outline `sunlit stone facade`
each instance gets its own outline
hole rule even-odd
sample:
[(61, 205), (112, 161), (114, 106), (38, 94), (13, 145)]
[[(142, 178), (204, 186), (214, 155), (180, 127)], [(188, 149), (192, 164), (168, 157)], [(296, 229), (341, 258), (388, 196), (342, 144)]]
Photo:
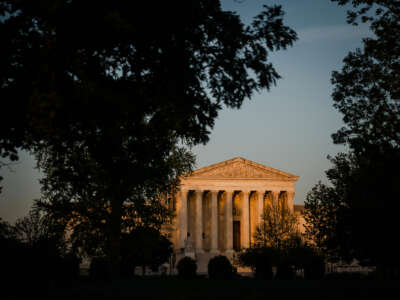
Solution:
[(250, 246), (257, 224), (261, 221), (261, 217), (264, 207), (268, 201), (281, 201), (286, 203), (290, 209), (293, 209), (293, 201), (295, 186), (298, 176), (275, 169), (241, 158), (236, 158), (195, 170), (191, 175), (181, 179), (180, 191), (170, 202), (170, 206), (175, 212), (174, 222), (169, 226), (170, 237), (174, 245), (176, 263), (184, 256), (191, 256), (197, 260), (199, 272), (206, 272), (208, 260), (214, 256), (220, 254), (232, 258), (234, 252)]

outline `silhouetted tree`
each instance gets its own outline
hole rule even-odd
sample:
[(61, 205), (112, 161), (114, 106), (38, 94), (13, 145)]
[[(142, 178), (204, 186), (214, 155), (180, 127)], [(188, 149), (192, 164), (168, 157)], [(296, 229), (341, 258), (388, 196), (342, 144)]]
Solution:
[[(110, 188), (118, 185), (120, 189), (118, 193), (123, 193), (124, 199), (123, 205), (119, 207), (121, 216), (120, 227), (120, 232), (129, 232), (138, 227), (150, 227), (160, 230), (162, 223), (173, 213), (163, 205), (162, 200), (166, 193), (174, 194), (179, 176), (190, 172), (195, 160), (192, 154), (181, 148), (177, 148), (164, 159), (158, 159), (158, 163), (149, 164), (147, 168), (140, 162), (126, 160), (119, 170), (124, 174), (119, 174), (117, 178), (109, 177), (109, 173), (93, 160), (79, 152), (73, 153), (67, 162), (59, 161), (54, 153), (38, 160), (45, 171), (46, 176), (41, 180), (43, 198), (36, 203), (57, 221), (65, 225), (71, 234), (70, 239), (74, 248), (80, 251), (82, 255), (93, 256), (110, 255), (110, 237), (112, 213), (112, 206), (110, 198)], [(129, 157), (129, 151), (123, 147), (122, 151)], [(118, 179), (118, 184), (114, 181)]]
[(65, 247), (64, 228), (57, 223), (53, 222), (53, 220), (43, 213), (36, 209), (31, 209), (27, 216), (17, 219), (14, 226), (15, 230), (16, 237), (22, 242), (30, 246), (32, 246), (41, 240), (50, 239), (59, 240), (60, 244), (60, 247)]
[(121, 252), (122, 260), (126, 275), (129, 276), (133, 275), (134, 268), (138, 266), (142, 267), (143, 271), (143, 275), (145, 275), (145, 268), (148, 267), (153, 271), (158, 271), (159, 267), (168, 261), (173, 251), (172, 243), (163, 235), (161, 234), (159, 230), (149, 227), (140, 227), (128, 233), (122, 234), (121, 247)]
[(381, 146), (383, 151), (386, 147), (398, 148), (400, 141), (400, 117), (398, 113), (400, 106), (400, 90), (399, 86), (400, 78), (399, 64), (400, 58), (399, 44), (400, 20), (400, 1), (383, 1), (379, 0), (369, 1), (331, 0), (344, 4), (350, 2), (358, 9), (348, 14), (348, 22), (356, 24), (359, 18), (363, 22), (370, 23), (370, 28), (375, 36), (363, 39), (363, 48), (349, 53), (344, 60), (344, 66), (340, 72), (335, 71), (332, 75), (332, 82), (334, 86), (333, 98), (335, 107), (342, 113), (345, 126), (333, 135), (334, 142), (349, 145), (356, 155), (361, 155), (372, 147)]
[(284, 260), (284, 266), (288, 265), (292, 266), (292, 271), (303, 270), (305, 279), (310, 279), (314, 280), (323, 278), (325, 273), (325, 267), (326, 253), (321, 251), (313, 245), (300, 240), (296, 243), (293, 243), (292, 246), (287, 249), (287, 254)]
[[(5, 16), (0, 22), (4, 55), (0, 56), (0, 96), (9, 106), (7, 111), (12, 123), (1, 119), (0, 150), (2, 155), (14, 155), (20, 146), (51, 157), (62, 163), (72, 163), (75, 157), (83, 155), (101, 171), (98, 176), (106, 179), (104, 187), (95, 194), (109, 201), (111, 211), (109, 236), (113, 269), (117, 271), (119, 256), (122, 206), (133, 190), (130, 183), (126, 192), (126, 181), (136, 182), (137, 190), (143, 193), (143, 185), (157, 170), (172, 176), (174, 171), (164, 163), (178, 141), (193, 144), (206, 143), (214, 121), (223, 105), (239, 108), (244, 100), (260, 89), (269, 89), (280, 77), (268, 59), (268, 53), (293, 45), (297, 34), (283, 23), (283, 12), (280, 6), (266, 6), (249, 26), (244, 26), (236, 13), (222, 10), (219, 0), (173, 2), (159, 1), (104, 1), (95, 5), (82, 1), (57, 0), (32, 2), (27, 0), (13, 1), (0, 1), (0, 13)], [(82, 177), (73, 183), (79, 190)], [(137, 170), (133, 172), (127, 166), (134, 166)]]
[(3, 221), (0, 217), (0, 239), (4, 240), (7, 239), (14, 239), (16, 236), (15, 232), (15, 228), (6, 221)]
[[(350, 242), (351, 236), (345, 223), (346, 215), (350, 214), (348, 205), (344, 196), (345, 194), (343, 189), (345, 182), (340, 180), (345, 177), (345, 172), (348, 179), (351, 175), (348, 167), (346, 154), (341, 154), (331, 161), (336, 164), (334, 168), (337, 172), (341, 172), (341, 177), (335, 180), (337, 186), (328, 186), (320, 182), (307, 194), (305, 202), (305, 208), (303, 212), (303, 216), (305, 221), (305, 234), (308, 240), (321, 251), (325, 253), (329, 260), (333, 262), (340, 260), (351, 261), (353, 257), (353, 253), (350, 247)], [(329, 174), (333, 175), (333, 168)]]
[(260, 247), (256, 248), (248, 248), (241, 252), (238, 256), (237, 262), (239, 265), (251, 268), (254, 273), (255, 278), (260, 279), (266, 279), (270, 280), (273, 279), (273, 272), (272, 267), (277, 265), (279, 260), (280, 252), (276, 248), (266, 247)]
[(75, 254), (70, 251), (68, 246), (64, 237), (64, 229), (57, 224), (53, 224), (49, 218), (35, 209), (31, 209), (28, 215), (17, 220), (14, 226), (1, 223), (0, 230), (0, 248), (2, 271), (5, 276), (6, 282), (12, 282), (18, 280), (27, 281), (29, 285), (37, 285), (46, 286), (50, 281), (64, 283), (78, 278), (80, 260)]
[[(399, 179), (397, 171), (400, 165), (400, 101), (400, 67), (400, 46), (399, 42), (400, 26), (400, 1), (332, 0), (342, 5), (351, 3), (355, 9), (348, 14), (348, 22), (357, 26), (358, 21), (369, 23), (374, 36), (363, 40), (363, 48), (349, 53), (340, 72), (333, 72), (332, 77), (334, 106), (342, 113), (345, 126), (333, 135), (334, 143), (348, 145), (349, 154), (340, 154), (332, 160), (334, 167), (326, 172), (332, 187), (318, 186), (311, 192), (306, 204), (306, 217), (309, 213), (309, 220), (315, 222), (313, 230), (316, 242), (340, 256), (347, 259), (356, 258), (365, 264), (376, 265), (382, 277), (385, 273), (390, 277), (398, 271), (400, 266), (397, 253), (400, 249), (393, 242), (393, 234), (399, 227), (396, 221), (399, 204), (394, 200), (397, 196), (396, 186)], [(319, 218), (315, 215), (320, 210), (324, 211), (326, 219)]]

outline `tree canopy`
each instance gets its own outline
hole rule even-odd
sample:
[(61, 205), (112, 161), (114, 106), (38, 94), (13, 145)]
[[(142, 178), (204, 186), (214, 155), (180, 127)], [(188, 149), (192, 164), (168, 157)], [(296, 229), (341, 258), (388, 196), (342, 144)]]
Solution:
[(209, 0), (176, 2), (160, 1), (104, 1), (96, 4), (73, 0), (43, 0), (34, 2), (26, 0), (8, 0), (0, 2), (0, 28), (5, 54), (0, 57), (0, 97), (6, 104), (11, 121), (0, 120), (0, 155), (15, 159), (19, 146), (32, 151), (39, 157), (39, 166), (45, 170), (47, 195), (59, 205), (65, 204), (68, 199), (59, 195), (66, 190), (70, 195), (70, 202), (81, 200), (90, 205), (99, 200), (109, 203), (111, 214), (109, 220), (110, 246), (113, 250), (112, 261), (118, 261), (123, 202), (134, 199), (139, 203), (145, 199), (154, 199), (155, 191), (171, 182), (176, 175), (180, 175), (175, 153), (182, 153), (177, 145), (206, 143), (219, 111), (223, 107), (240, 108), (243, 101), (262, 89), (270, 89), (280, 77), (269, 59), (268, 53), (290, 47), (297, 38), (295, 32), (283, 23), (283, 11), (280, 6), (265, 6), (250, 25), (244, 25), (236, 13), (222, 10), (219, 0)]
[(397, 174), (400, 163), (400, 88), (400, 1), (332, 0), (340, 5), (351, 3), (354, 9), (348, 13), (348, 22), (356, 26), (359, 21), (368, 23), (374, 36), (363, 39), (363, 47), (349, 53), (345, 58), (342, 70), (333, 72), (332, 77), (334, 107), (342, 113), (345, 126), (333, 135), (334, 143), (347, 145), (349, 153), (341, 153), (331, 160), (334, 166), (326, 172), (332, 186), (318, 184), (307, 196), (305, 217), (309, 221), (308, 232), (312, 234), (316, 243), (324, 249), (340, 258), (350, 259), (355, 258), (363, 263), (377, 266), (380, 271), (385, 270), (386, 275), (392, 276), (394, 270), (400, 266), (396, 253), (400, 250), (393, 240), (393, 234), (399, 227), (396, 221), (400, 206), (395, 200), (397, 196), (396, 188), (399, 178)]
[[(340, 72), (335, 71), (332, 75), (332, 82), (334, 86), (333, 98), (335, 107), (342, 113), (345, 126), (333, 135), (334, 143), (347, 143), (357, 154), (368, 150), (369, 146), (375, 146), (399, 148), (400, 142), (400, 51), (400, 1), (357, 1), (331, 0), (343, 5), (350, 2), (358, 9), (348, 14), (348, 23), (357, 24), (357, 20), (361, 18), (361, 21), (370, 23), (370, 28), (375, 36), (363, 39), (363, 48), (350, 52), (344, 60), (344, 66)], [(375, 13), (370, 13), (371, 9)]]
[(10, 115), (18, 117), (13, 122), (2, 122), (1, 150), (5, 154), (26, 142), (29, 147), (32, 142), (60, 138), (64, 141), (86, 140), (84, 134), (101, 126), (118, 127), (121, 120), (127, 120), (137, 133), (149, 126), (160, 131), (164, 128), (193, 143), (206, 142), (218, 112), (224, 105), (239, 108), (244, 100), (254, 92), (274, 85), (279, 76), (268, 58), (268, 53), (291, 46), (296, 39), (296, 32), (283, 24), (283, 12), (280, 6), (266, 6), (250, 26), (245, 26), (235, 12), (223, 11), (218, 0), (189, 1), (173, 3), (162, 1), (129, 2), (125, 1), (107, 1), (94, 5), (80, 1), (57, 0), (32, 2), (25, 0), (13, 1), (1, 1), (0, 9), (3, 16), (0, 26), (6, 52), (1, 59), (1, 98), (7, 100)]

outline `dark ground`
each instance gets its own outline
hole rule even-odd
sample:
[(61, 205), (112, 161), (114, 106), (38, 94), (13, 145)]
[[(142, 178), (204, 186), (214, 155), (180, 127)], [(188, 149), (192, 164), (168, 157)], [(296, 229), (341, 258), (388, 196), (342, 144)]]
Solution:
[(281, 281), (266, 281), (245, 279), (224, 281), (201, 279), (189, 280), (168, 279), (145, 279), (123, 280), (114, 283), (100, 282), (92, 282), (85, 280), (57, 285), (30, 286), (15, 288), (13, 293), (9, 293), (6, 299), (61, 299), (160, 299), (164, 300), (173, 299), (292, 299), (400, 299), (400, 281), (351, 280), (332, 280), (310, 281), (305, 280)]

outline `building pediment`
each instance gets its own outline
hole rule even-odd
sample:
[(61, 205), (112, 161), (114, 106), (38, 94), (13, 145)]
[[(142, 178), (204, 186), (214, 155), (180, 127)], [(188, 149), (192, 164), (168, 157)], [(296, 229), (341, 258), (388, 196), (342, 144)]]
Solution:
[(298, 180), (298, 176), (275, 169), (255, 162), (238, 157), (236, 158), (225, 161), (205, 167), (193, 171), (190, 175), (186, 176), (187, 179), (256, 179), (275, 180), (294, 181)]

